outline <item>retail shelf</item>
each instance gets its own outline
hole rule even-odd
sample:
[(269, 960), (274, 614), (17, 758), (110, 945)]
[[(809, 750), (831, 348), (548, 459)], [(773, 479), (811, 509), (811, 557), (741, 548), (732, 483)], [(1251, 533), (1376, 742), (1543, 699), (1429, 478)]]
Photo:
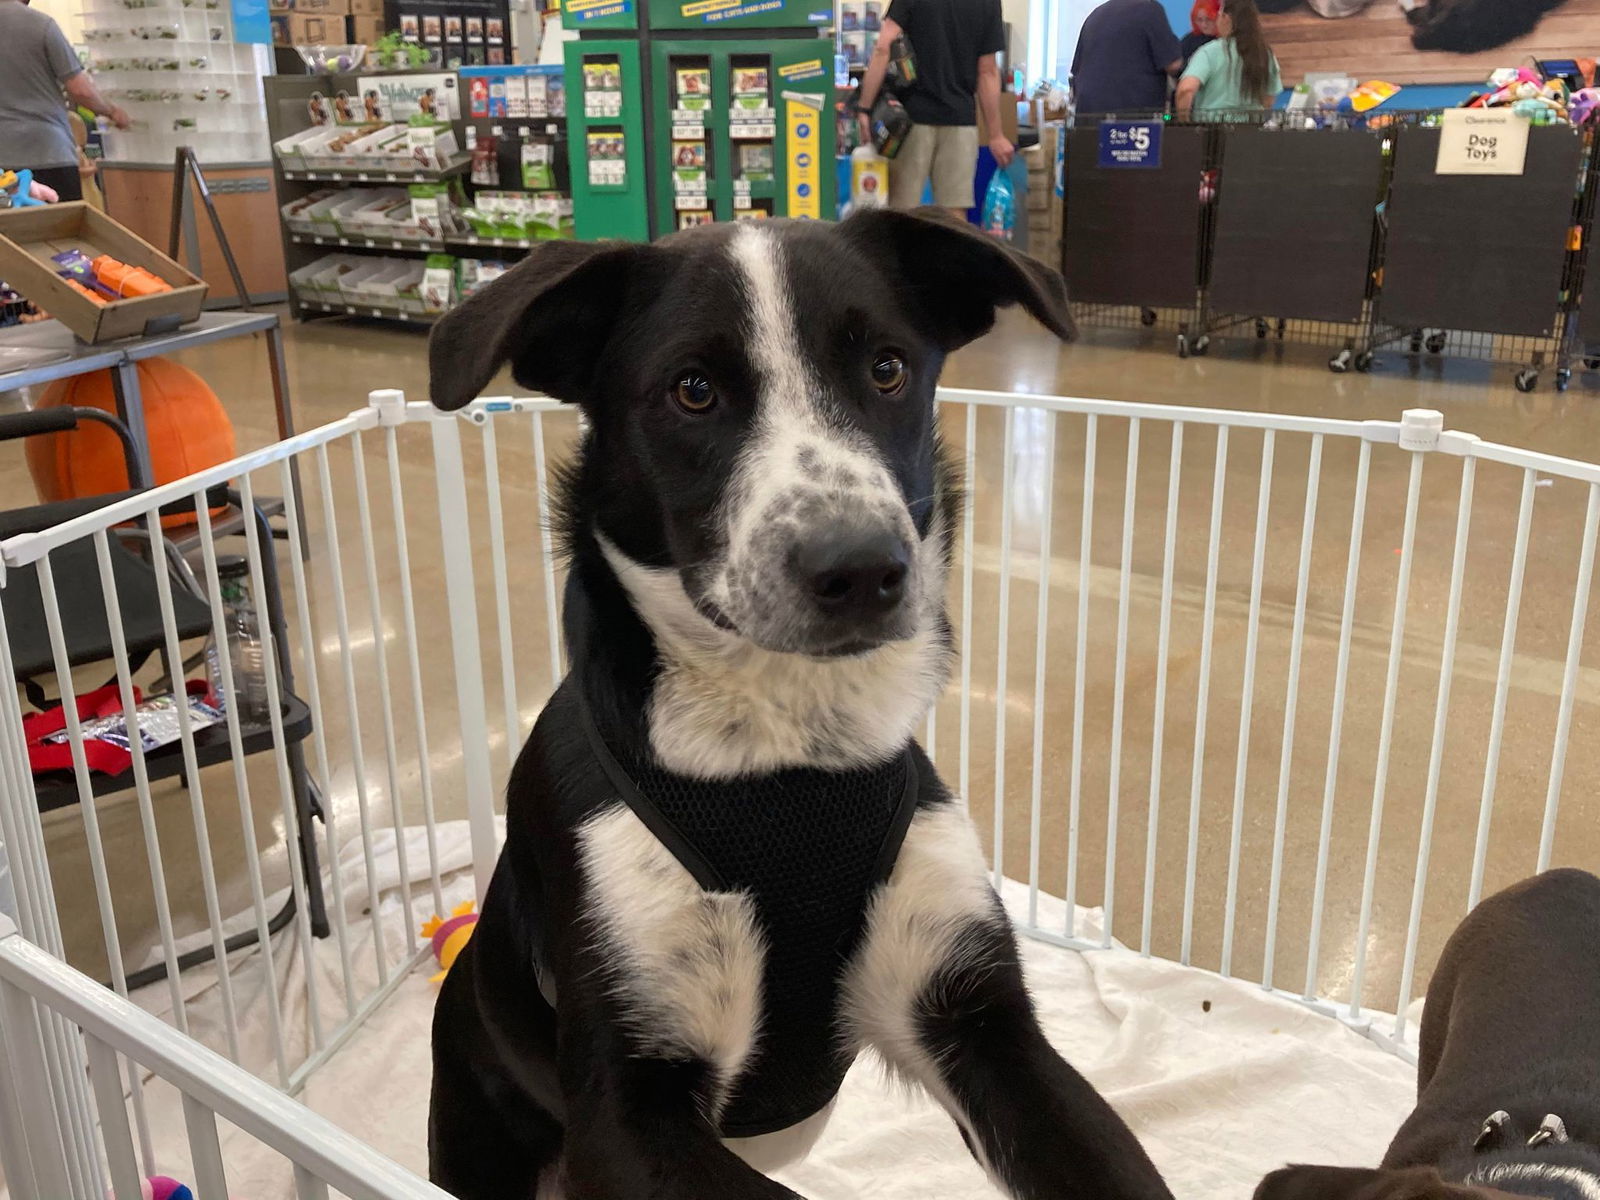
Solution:
[(517, 249), (530, 249), (541, 239), (485, 237), (473, 234), (448, 237), (446, 241), (452, 247)]
[(343, 303), (333, 304), (301, 300), (298, 305), (304, 311), (374, 318), (417, 324), (430, 324), (436, 321), (441, 314), (419, 314), (373, 306)]
[(442, 253), (447, 247), (443, 240), (413, 240), (390, 238), (369, 238), (360, 236), (314, 235), (296, 233), (291, 235), (291, 241), (297, 244), (360, 249), (378, 249), (408, 253)]
[(470, 164), (471, 156), (465, 154), (441, 170), (391, 171), (344, 168), (325, 170), (284, 169), (284, 179), (325, 182), (362, 183), (399, 183), (436, 182), (463, 173)]

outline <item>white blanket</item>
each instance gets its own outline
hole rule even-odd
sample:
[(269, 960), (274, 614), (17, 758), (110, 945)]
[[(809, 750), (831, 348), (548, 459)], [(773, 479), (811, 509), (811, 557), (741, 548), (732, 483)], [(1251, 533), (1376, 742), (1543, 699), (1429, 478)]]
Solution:
[[(1045, 1028), (1055, 1046), (1099, 1087), (1140, 1136), (1179, 1200), (1247, 1200), (1263, 1172), (1290, 1161), (1374, 1164), (1414, 1100), (1413, 1068), (1337, 1022), (1254, 987), (1116, 949), (1082, 954), (1024, 940), (1026, 971)], [(950, 1120), (926, 1099), (887, 1080), (877, 1062), (862, 1060), (849, 1075), (828, 1132), (808, 1160), (782, 1173), (783, 1182), (813, 1200), (852, 1198), (990, 1200), (1000, 1194), (971, 1160)], [(425, 1172), (431, 1011), (435, 990), (431, 959), (401, 982), (392, 996), (309, 1082), (302, 1097), (311, 1108), (407, 1167)], [(230, 1127), (223, 1145), (233, 1200), (289, 1200), (294, 1188), (284, 1159)], [(157, 1163), (164, 1173), (191, 1179), (179, 1103), (171, 1088), (157, 1084), (146, 1090)], [(252, 954), (236, 967), (234, 985), (247, 1061), (268, 1061), (261, 960)], [(291, 939), (280, 934), (276, 958), (282, 1018), (296, 1046), (309, 1045), (302, 964)], [(365, 979), (375, 971), (363, 883), (355, 887), (359, 852), (345, 855), (347, 901)], [(220, 1045), (216, 989), (204, 975), (186, 976), (191, 1027)], [(332, 943), (321, 943), (315, 956), (324, 1012), (338, 1011), (340, 972)], [(388, 943), (398, 951), (403, 938), (398, 899), (390, 889), (381, 906)], [(440, 829), (446, 863), (466, 864), (465, 829), (449, 825)], [(459, 870), (447, 889), (446, 904), (470, 895), (470, 874)], [(1044, 899), (1040, 924), (1060, 929), (1062, 902)], [(138, 998), (156, 1011), (166, 1006), (166, 985), (156, 985)], [(1081, 910), (1077, 928), (1097, 936), (1098, 911)], [(1025, 891), (1008, 884), (1005, 898), (1020, 913)], [(420, 920), (433, 912), (432, 896), (413, 901)], [(389, 863), (379, 863), (390, 885), (398, 878)]]

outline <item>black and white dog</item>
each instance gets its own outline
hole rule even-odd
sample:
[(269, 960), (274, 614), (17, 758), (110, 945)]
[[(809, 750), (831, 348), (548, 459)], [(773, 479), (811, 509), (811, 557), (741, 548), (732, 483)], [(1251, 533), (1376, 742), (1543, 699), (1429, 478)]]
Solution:
[(1256, 1191), (1256, 1200), (1485, 1200), (1489, 1197), (1532, 1196), (1556, 1200), (1600, 1200), (1600, 879), (1583, 871), (1562, 868), (1516, 884), (1479, 904), (1450, 937), (1429, 987), (1419, 1037), (1417, 1106), (1398, 1131), (1378, 1169), (1293, 1166), (1268, 1174)]
[(911, 739), (945, 683), (954, 651), (943, 605), (959, 485), (942, 455), (932, 397), (945, 355), (989, 330), (997, 307), (1020, 304), (1062, 338), (1073, 331), (1060, 277), (967, 227), (937, 216), (877, 211), (835, 225), (775, 220), (690, 230), (649, 245), (551, 243), (440, 322), (431, 344), (432, 399), (445, 410), (470, 402), (509, 358), (519, 383), (582, 406), (589, 430), (560, 491), (571, 567), (564, 622), (574, 669), (539, 717), (508, 784), (507, 841), (473, 938), (445, 981), (435, 1016), (429, 1171), (436, 1182), (466, 1200), (733, 1200), (794, 1196), (762, 1173), (805, 1154), (822, 1130), (846, 1067), (866, 1047), (947, 1107), (982, 1166), (1014, 1197), (1161, 1200), (1169, 1194), (1137, 1140), (1094, 1089), (1055, 1053), (1037, 1025), (1013, 940), (968, 818)]

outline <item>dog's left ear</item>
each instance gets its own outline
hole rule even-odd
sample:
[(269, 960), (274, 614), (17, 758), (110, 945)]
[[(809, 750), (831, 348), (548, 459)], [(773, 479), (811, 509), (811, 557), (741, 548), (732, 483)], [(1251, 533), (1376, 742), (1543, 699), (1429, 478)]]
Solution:
[(908, 289), (920, 316), (932, 324), (942, 348), (948, 353), (976, 339), (993, 328), (997, 308), (1021, 304), (1033, 317), (1065, 341), (1077, 336), (1064, 283), (1058, 272), (1018, 252), (939, 208), (922, 208), (908, 212), (885, 209), (866, 209), (841, 223), (841, 232), (886, 268), (893, 283)]
[(453, 308), (436, 325), (429, 340), (430, 395), (435, 407), (455, 411), (477, 397), (503, 363), (510, 359), (518, 384), (574, 404), (586, 399), (634, 267), (648, 248), (629, 243), (548, 241), (531, 250), (524, 261)]

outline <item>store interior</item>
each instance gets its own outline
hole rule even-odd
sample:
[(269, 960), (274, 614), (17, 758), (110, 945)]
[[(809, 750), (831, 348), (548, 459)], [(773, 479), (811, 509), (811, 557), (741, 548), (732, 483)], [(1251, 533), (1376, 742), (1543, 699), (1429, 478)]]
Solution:
[[(1507, 18), (1472, 12), (1512, 0), (1310, 0), (1260, 6), (1285, 87), (1271, 108), (1226, 121), (1075, 111), (1068, 68), (1094, 0), (1005, 0), (1000, 129), (980, 129), (969, 224), (1064, 278), (1078, 337), (1064, 343), (1016, 308), (944, 364), (942, 412), (944, 442), (971, 471), (958, 640), (967, 673), (937, 705), (936, 767), (961, 779), (1007, 905), (1146, 953), (1081, 961), (1070, 939), (1026, 951), (1052, 1032), (1139, 1130), (1177, 1194), (1225, 1200), (1282, 1160), (1374, 1162), (1415, 1095), (1399, 1027), (1468, 900), (1550, 864), (1600, 865), (1600, 713), (1600, 622), (1586, 621), (1600, 490), (1600, 0), (1559, 0)], [(481, 750), (496, 794), (561, 665), (549, 483), (583, 434), (570, 410), (515, 408), (533, 426), (493, 427), (526, 393), (502, 370), (460, 421), (481, 604), (466, 603), (501, 653), (486, 655), (476, 730), (465, 731), (458, 628), (437, 434), (379, 424), (375, 388), (427, 402), (429, 334), (445, 314), (556, 242), (649, 241), (733, 221), (840, 220), (887, 203), (893, 128), (861, 134), (854, 105), (888, 0), (31, 0), (58, 24), (129, 128), (88, 121), (82, 203), (34, 201), (18, 165), (0, 161), (0, 476), (0, 597), (11, 625), (39, 505), (89, 531), (97, 497), (134, 495), (248, 455), (214, 519), (242, 544), (255, 479), (265, 557), (278, 561), (293, 636), (321, 666), (329, 735), (358, 749), (329, 768), (313, 696), (257, 747), (300, 737), (317, 803), (279, 812), (276, 756), (222, 745), (157, 781), (117, 783), (66, 757), (36, 776), (40, 854), (56, 877), (55, 953), (276, 1086), (291, 1042), (296, 1097), (411, 1173), (427, 1171), (427, 1030), (438, 965), (413, 934), (403, 846), (435, 853), (432, 897), (417, 872), (418, 915), (474, 898), (470, 764)], [(781, 1178), (812, 1199), (999, 1196), (934, 1107), (860, 1067), (816, 1156)], [(1375, 466), (1362, 566), (1312, 544), (1313, 516), (1342, 537), (1369, 455), (1292, 421), (1397, 422), (1411, 409), (1443, 414), (1443, 428), (1524, 451), (1517, 474), (1469, 476), (1467, 437), (1415, 468)], [(130, 1088), (143, 1175), (208, 1171), (179, 1096)], [(221, 1143), (235, 1197), (310, 1196), (287, 1144), (230, 1125)], [(301, 921), (306, 829), (338, 860), (362, 967)], [(404, 647), (448, 714), (428, 738), (393, 729)], [(195, 493), (168, 538), (207, 600)], [(367, 496), (383, 516), (389, 491), (425, 538), (372, 541)], [(1292, 754), (1297, 706), (1304, 745), (1346, 720), (1341, 784), (1325, 757)], [(296, 556), (281, 463), (297, 463), (312, 546)], [(325, 1040), (310, 975), (334, 1010), (341, 965), (352, 1028)], [(204, 949), (226, 924), (239, 1013)], [(1505, 158), (1487, 167), (1470, 158), (1471, 120), (1491, 124)], [(1491, 795), (1497, 829), (1533, 830), (1532, 845), (1483, 851)], [(1163, 721), (1194, 733), (1194, 758), (1159, 760)], [(1324, 1123), (1294, 1124), (1263, 1082), (1272, 1077)], [(119, 676), (98, 659), (61, 673), (92, 690)], [(343, 586), (293, 594), (300, 560)], [(201, 958), (170, 986), (159, 966), (175, 946)], [(1159, 0), (1175, 36), (1191, 32), (1190, 0)], [(301, 911), (264, 939), (264, 896)], [(341, 441), (283, 447), (359, 412)], [(1207, 707), (1224, 734), (1201, 781)], [(895, 1162), (916, 1167), (878, 1191), (863, 1183)], [(158, 830), (166, 877), (152, 884), (146, 856)], [(18, 671), (19, 714), (52, 709), (27, 689)], [(1079, 745), (1102, 746), (1081, 792)], [(1099, 654), (1105, 674), (1085, 694), (1083, 661)], [(1214, 1000), (1235, 1024), (1200, 1032)], [(1017, 148), (1006, 166), (988, 148), (998, 135)], [(121, 441), (86, 409), (127, 425)]]

